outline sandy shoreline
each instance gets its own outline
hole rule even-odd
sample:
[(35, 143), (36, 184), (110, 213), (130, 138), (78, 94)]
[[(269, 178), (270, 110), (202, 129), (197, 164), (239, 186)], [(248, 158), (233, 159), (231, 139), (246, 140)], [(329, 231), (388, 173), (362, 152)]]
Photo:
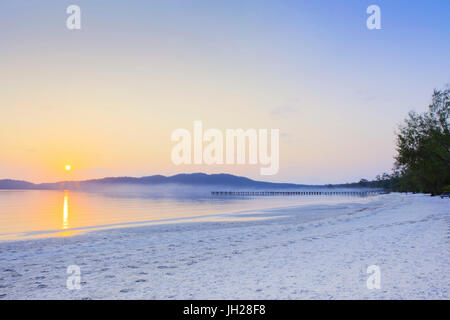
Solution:
[[(72, 237), (29, 240), (0, 243), (0, 299), (234, 299), (448, 299), (450, 284), (448, 269), (450, 262), (450, 246), (449, 237), (450, 213), (448, 200), (422, 195), (407, 195), (391, 194), (356, 203), (289, 208), (249, 213), (249, 217), (271, 217), (271, 219), (254, 221), (186, 223), (105, 230)], [(81, 290), (67, 290), (66, 285), (67, 275), (66, 270), (69, 265), (78, 265), (81, 270)], [(368, 290), (366, 268), (371, 265), (378, 265), (381, 271), (381, 289)]]

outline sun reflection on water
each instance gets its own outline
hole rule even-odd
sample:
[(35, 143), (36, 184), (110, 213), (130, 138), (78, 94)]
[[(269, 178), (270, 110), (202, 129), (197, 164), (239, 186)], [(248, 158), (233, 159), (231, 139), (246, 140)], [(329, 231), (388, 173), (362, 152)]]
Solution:
[(63, 222), (62, 229), (67, 229), (69, 226), (69, 220), (68, 222), (69, 216), (68, 199), (68, 191), (66, 190), (64, 194), (63, 214)]

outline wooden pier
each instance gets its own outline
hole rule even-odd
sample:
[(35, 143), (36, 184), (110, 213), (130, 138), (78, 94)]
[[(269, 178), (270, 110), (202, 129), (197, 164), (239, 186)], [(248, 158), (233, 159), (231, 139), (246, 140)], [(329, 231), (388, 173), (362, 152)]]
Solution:
[(378, 190), (373, 190), (369, 191), (212, 191), (211, 194), (213, 196), (331, 196), (335, 195), (348, 196), (369, 196), (382, 194), (386, 194), (389, 192)]

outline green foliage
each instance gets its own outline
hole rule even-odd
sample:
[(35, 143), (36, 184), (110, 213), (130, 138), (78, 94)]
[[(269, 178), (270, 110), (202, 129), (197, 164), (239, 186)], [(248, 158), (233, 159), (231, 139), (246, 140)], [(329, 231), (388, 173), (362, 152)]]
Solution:
[(400, 126), (397, 135), (397, 150), (398, 154), (396, 157), (395, 170), (400, 178), (394, 187), (394, 190), (399, 191), (424, 192), (434, 195), (442, 193), (444, 187), (450, 184), (450, 143), (449, 124), (450, 104), (449, 100), (450, 96), (450, 86), (448, 86), (442, 90), (435, 90), (432, 97), (432, 103), (429, 107), (427, 112), (420, 114), (414, 112), (410, 112), (407, 119), (405, 119), (404, 124)]
[(359, 182), (346, 185), (356, 187), (382, 188), (388, 190), (402, 192), (414, 192), (431, 193), (431, 195), (450, 194), (450, 139), (449, 126), (450, 104), (450, 84), (442, 90), (434, 90), (431, 104), (426, 112), (419, 114), (414, 112), (410, 112), (402, 125), (400, 125), (397, 134), (397, 155), (394, 169), (392, 174), (385, 173), (376, 177), (375, 181), (370, 181), (363, 179)]
[(444, 187), (442, 191), (442, 194), (450, 194), (450, 185), (448, 185)]
[(400, 125), (397, 134), (397, 153), (394, 169), (392, 174), (385, 173), (376, 177), (376, 180), (370, 181), (362, 179), (357, 183), (352, 183), (333, 186), (342, 187), (353, 187), (376, 188), (400, 192), (414, 192), (431, 193), (431, 195), (450, 194), (450, 139), (449, 126), (450, 104), (450, 84), (442, 90), (434, 90), (431, 104), (426, 112), (419, 114), (415, 112), (410, 112), (402, 125)]
[(377, 175), (376, 180), (370, 181), (362, 178), (359, 182), (343, 184), (333, 185), (328, 185), (328, 187), (335, 187), (358, 188), (372, 188), (388, 190), (398, 190), (398, 186), (400, 178), (397, 173), (391, 174), (384, 173), (381, 175)]

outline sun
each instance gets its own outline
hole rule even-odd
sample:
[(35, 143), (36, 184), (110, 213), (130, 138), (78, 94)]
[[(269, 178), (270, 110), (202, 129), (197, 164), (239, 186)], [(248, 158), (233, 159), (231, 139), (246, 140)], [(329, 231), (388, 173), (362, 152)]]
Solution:
[(67, 164), (66, 166), (65, 164), (65, 169), (66, 171), (70, 171), (71, 169), (71, 165)]

